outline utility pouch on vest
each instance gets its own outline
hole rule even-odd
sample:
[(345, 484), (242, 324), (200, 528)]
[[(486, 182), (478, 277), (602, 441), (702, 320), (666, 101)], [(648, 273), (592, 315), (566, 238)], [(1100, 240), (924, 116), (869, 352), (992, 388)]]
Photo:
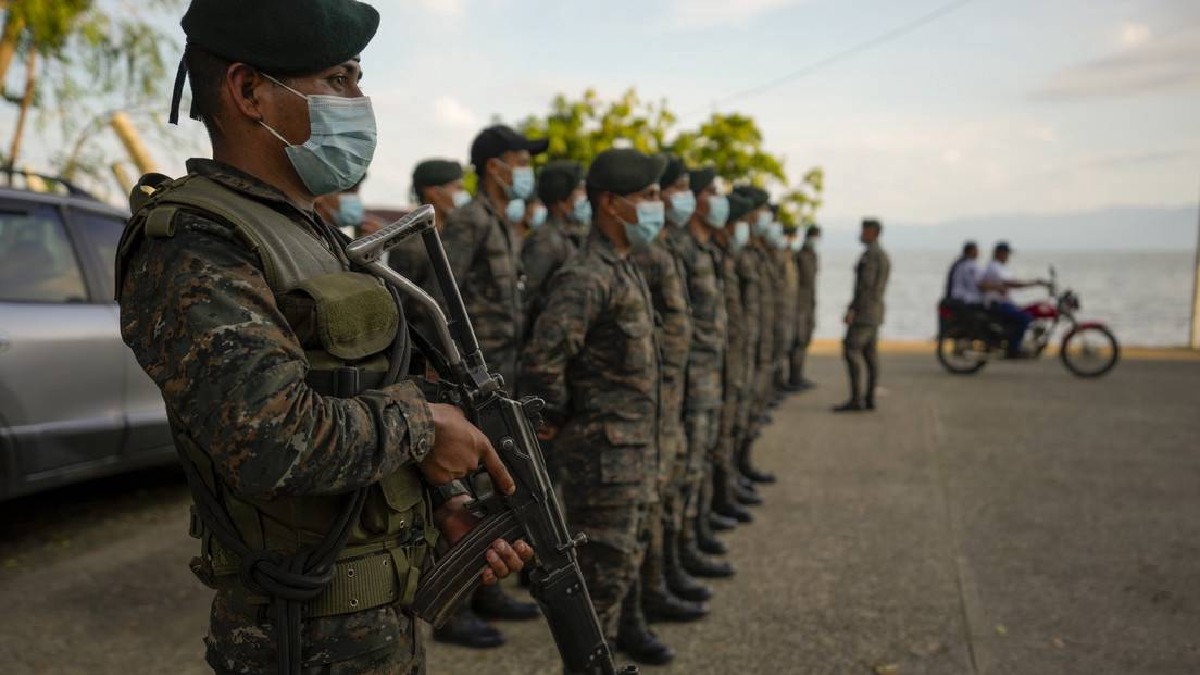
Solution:
[(373, 276), (351, 272), (340, 272), (314, 277), (301, 282), (292, 293), (304, 293), (312, 299), (316, 334), (326, 351), (341, 359), (352, 361), (385, 351), (395, 339), (399, 325), (399, 314), (394, 300), (382, 281)]

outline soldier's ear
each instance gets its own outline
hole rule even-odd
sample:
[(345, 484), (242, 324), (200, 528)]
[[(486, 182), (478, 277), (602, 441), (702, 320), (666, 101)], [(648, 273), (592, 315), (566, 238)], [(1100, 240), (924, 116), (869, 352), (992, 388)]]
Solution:
[(226, 72), (224, 83), (224, 89), (233, 106), (242, 115), (255, 122), (263, 120), (261, 101), (258, 95), (258, 90), (261, 85), (268, 82), (257, 70), (247, 64), (235, 63), (229, 66)]

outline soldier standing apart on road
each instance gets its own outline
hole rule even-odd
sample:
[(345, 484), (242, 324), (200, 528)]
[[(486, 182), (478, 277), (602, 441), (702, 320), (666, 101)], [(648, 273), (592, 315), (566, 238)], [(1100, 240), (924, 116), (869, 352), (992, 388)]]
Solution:
[(814, 224), (809, 226), (806, 230), (800, 250), (794, 254), (798, 273), (798, 296), (795, 316), (796, 328), (796, 339), (790, 354), (790, 388), (795, 391), (809, 390), (816, 385), (804, 376), (804, 368), (807, 354), (815, 327), (816, 277), (819, 270), (818, 247), (821, 236), (820, 227)]
[[(191, 79), (192, 116), (205, 122), (215, 159), (190, 159), (187, 176), (173, 181), (156, 174), (144, 176), (131, 197), (132, 215), (118, 249), (116, 277), (123, 339), (160, 389), (194, 502), (191, 533), (202, 541), (191, 568), (214, 593), (205, 659), (217, 674), (329, 672), (422, 673), (425, 667), (415, 620), (407, 609), (437, 531), (453, 543), (474, 524), (460, 497), (433, 510), (426, 488), (463, 477), (483, 463), (505, 493), (515, 485), (487, 440), (454, 406), (428, 403), (408, 374), (407, 325), (392, 295), (376, 277), (352, 271), (344, 250), (346, 238), (312, 210), (316, 197), (346, 190), (362, 180), (375, 150), (375, 122), (370, 101), (360, 90), (359, 54), (377, 30), (379, 17), (373, 7), (349, 0), (193, 0), (182, 21), (187, 43), (176, 84), (172, 121), (186, 80)], [(496, 541), (487, 555), (486, 584), (519, 569), (533, 556), (529, 546)]]
[(589, 542), (578, 550), (579, 562), (607, 640), (615, 645), (622, 602), (638, 575), (641, 562), (639, 536), (656, 479), (660, 376), (651, 294), (629, 254), (632, 247), (649, 245), (662, 227), (664, 218), (658, 183), (665, 162), (629, 148), (602, 152), (594, 160), (587, 175), (587, 191), (594, 213), (593, 227), (583, 252), (560, 270), (523, 352), (521, 392), (545, 399), (544, 423), (538, 436), (553, 441), (558, 465), (568, 467), (563, 484), (564, 504), (569, 525), (587, 536)]
[(532, 327), (545, 304), (550, 282), (556, 272), (577, 253), (578, 248), (569, 231), (585, 228), (591, 219), (591, 207), (587, 200), (583, 180), (583, 166), (577, 162), (566, 160), (549, 162), (540, 172), (537, 178), (537, 195), (549, 214), (546, 223), (529, 234), (521, 249), (522, 265), (526, 274), (526, 325)]
[[(875, 409), (875, 392), (878, 379), (877, 346), (879, 326), (883, 323), (885, 311), (884, 297), (890, 271), (890, 261), (878, 241), (883, 227), (877, 219), (867, 218), (862, 221), (860, 240), (866, 247), (856, 266), (854, 294), (844, 319), (847, 328), (844, 343), (844, 357), (847, 364), (850, 383), (850, 400), (834, 408), (834, 412), (849, 412)], [(862, 364), (866, 366), (866, 389), (862, 388)]]
[[(682, 267), (693, 327), (687, 364), (684, 412), (684, 425), (687, 442), (684, 482), (681, 492), (684, 505), (684, 520), (679, 543), (681, 560), (685, 569), (693, 576), (715, 578), (732, 576), (735, 568), (727, 561), (711, 557), (727, 552), (724, 543), (715, 537), (709, 521), (712, 494), (711, 483), (711, 459), (716, 448), (723, 395), (724, 350), (726, 338), (726, 319), (723, 293), (719, 285), (715, 259), (716, 247), (711, 240), (712, 227), (706, 223), (708, 194), (715, 194), (715, 185), (709, 184), (689, 201), (693, 206), (686, 227), (672, 227), (665, 242)], [(706, 201), (702, 214), (693, 204)]]
[[(503, 378), (506, 388), (515, 387), (518, 358), (524, 331), (524, 277), (519, 258), (521, 241), (518, 225), (525, 218), (527, 201), (533, 197), (536, 185), (531, 156), (546, 151), (548, 141), (527, 139), (506, 126), (496, 125), (482, 130), (472, 142), (470, 158), (479, 181), (477, 193), (472, 201), (451, 213), (442, 234), (445, 250), (453, 273), (460, 286), (468, 314), (472, 319), (481, 350), (488, 365)], [(438, 639), (473, 647), (497, 646), (496, 630), (469, 617), (470, 608), (481, 617), (499, 620), (528, 620), (538, 616), (536, 605), (519, 601), (507, 595), (497, 586), (481, 588), (474, 594), (470, 607), (466, 607), (434, 636)]]

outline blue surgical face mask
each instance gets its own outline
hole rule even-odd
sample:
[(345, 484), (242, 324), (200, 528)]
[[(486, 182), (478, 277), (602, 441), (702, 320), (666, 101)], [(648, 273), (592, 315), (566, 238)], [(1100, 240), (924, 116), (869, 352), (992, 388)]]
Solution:
[(312, 195), (318, 196), (345, 191), (361, 182), (373, 158), (377, 140), (376, 124), (370, 97), (349, 98), (321, 95), (305, 95), (264, 73), (266, 78), (307, 101), (310, 121), (310, 136), (302, 145), (293, 145), (273, 128), (260, 120), (260, 124), (285, 144), (285, 152), (301, 180)]
[(644, 245), (653, 241), (661, 231), (665, 220), (665, 206), (660, 200), (651, 201), (644, 200), (636, 203), (637, 221), (633, 223), (623, 222), (627, 237), (631, 245)]
[(343, 194), (338, 197), (338, 210), (335, 217), (339, 226), (344, 227), (358, 227), (363, 223), (364, 217), (364, 208), (363, 203), (359, 195), (355, 194)]
[(686, 225), (695, 211), (696, 207), (696, 202), (695, 195), (689, 190), (682, 190), (671, 195), (670, 200), (671, 207), (667, 214), (667, 219), (673, 224), (679, 226)]
[(472, 198), (469, 192), (464, 189), (455, 190), (451, 195), (451, 200), (455, 209), (461, 208), (470, 202)]
[(593, 216), (593, 211), (590, 203), (585, 196), (580, 196), (575, 202), (573, 206), (572, 215), (573, 219), (576, 223), (585, 225), (590, 224)]
[(756, 216), (753, 229), (755, 235), (766, 238), (770, 231), (771, 219), (771, 215), (769, 212), (763, 211)]
[(529, 219), (528, 224), (531, 229), (539, 229), (546, 221), (548, 213), (547, 208), (542, 204), (535, 204)]
[(509, 223), (518, 223), (523, 220), (526, 208), (526, 202), (522, 199), (512, 199), (507, 203), (505, 211), (505, 216)]
[(536, 182), (533, 168), (529, 166), (511, 167), (511, 184), (505, 187), (505, 192), (510, 199), (519, 199), (524, 200), (530, 198), (534, 193)]
[(739, 250), (745, 247), (750, 242), (750, 227), (748, 223), (744, 221), (738, 221), (735, 226), (733, 236), (733, 243), (735, 250)]
[(814, 251), (818, 250), (820, 245), (820, 237), (808, 237), (806, 240), (806, 246)]
[(799, 252), (802, 248), (804, 241), (799, 237), (793, 237), (789, 242), (790, 250), (793, 252)]
[(718, 229), (724, 228), (728, 219), (730, 207), (727, 197), (720, 195), (708, 195), (709, 212), (706, 217), (706, 221), (709, 226)]

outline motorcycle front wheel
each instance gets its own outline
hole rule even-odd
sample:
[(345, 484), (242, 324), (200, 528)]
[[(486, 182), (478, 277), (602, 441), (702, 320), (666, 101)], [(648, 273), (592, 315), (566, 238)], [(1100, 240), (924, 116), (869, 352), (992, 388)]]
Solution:
[(1087, 326), (1070, 331), (1063, 339), (1060, 351), (1060, 357), (1065, 367), (1076, 376), (1087, 378), (1099, 377), (1109, 372), (1117, 363), (1120, 357), (1120, 345), (1110, 330), (1101, 326)]
[(977, 350), (973, 340), (966, 338), (956, 338), (943, 335), (938, 336), (936, 353), (938, 362), (949, 372), (958, 375), (968, 375), (978, 373), (987, 363), (986, 358)]

